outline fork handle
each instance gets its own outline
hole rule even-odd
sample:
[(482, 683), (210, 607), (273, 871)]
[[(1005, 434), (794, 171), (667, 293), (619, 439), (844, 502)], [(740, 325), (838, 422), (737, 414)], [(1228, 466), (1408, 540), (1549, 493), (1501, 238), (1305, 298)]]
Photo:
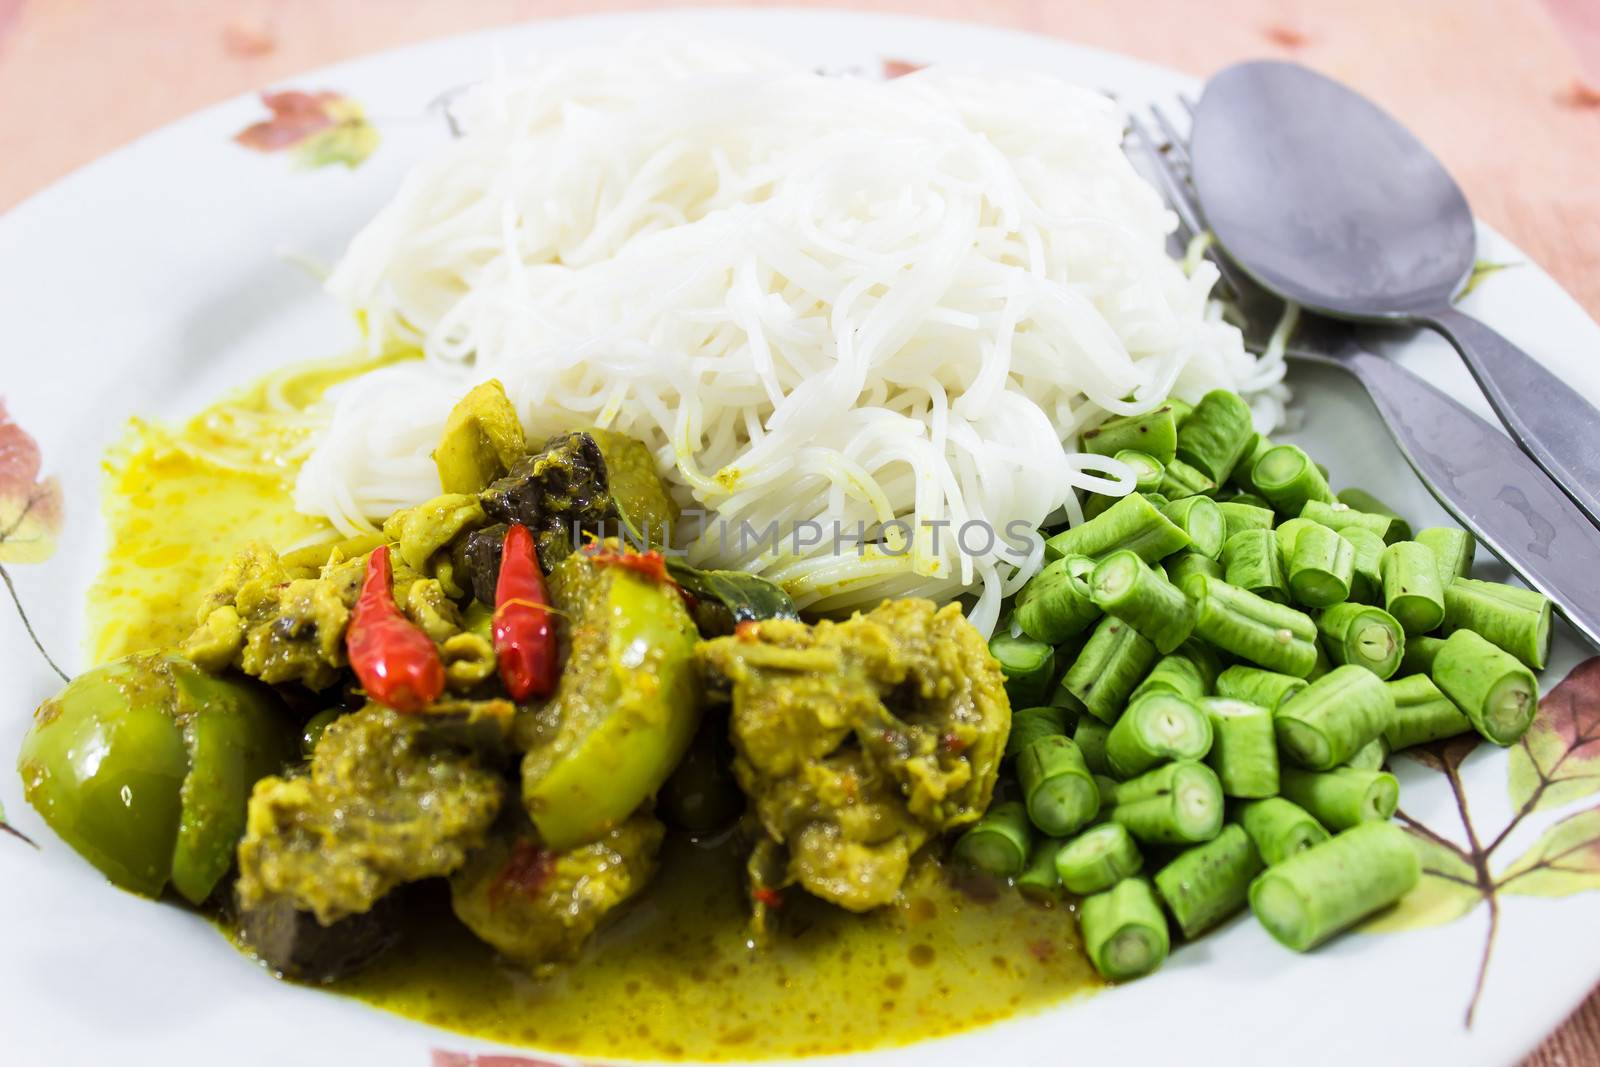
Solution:
[(1545, 594), (1590, 644), (1600, 649), (1600, 534), (1568, 497), (1500, 430), (1405, 368), (1352, 344), (1335, 359), (1365, 386), (1410, 465), (1442, 506), (1530, 586)]
[(1443, 334), (1458, 351), (1490, 403), (1515, 440), (1596, 525), (1600, 525), (1600, 412), (1547, 368), (1485, 324), (1451, 306), (1423, 317), (1423, 321)]

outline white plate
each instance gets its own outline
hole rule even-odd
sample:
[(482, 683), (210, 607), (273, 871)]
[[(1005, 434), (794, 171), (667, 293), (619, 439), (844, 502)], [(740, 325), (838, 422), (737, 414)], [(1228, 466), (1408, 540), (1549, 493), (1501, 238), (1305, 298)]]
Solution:
[[(1052, 40), (975, 26), (882, 16), (777, 11), (614, 16), (532, 24), (420, 45), (294, 78), (293, 88), (338, 90), (365, 104), (385, 141), (362, 168), (292, 171), (278, 158), (242, 151), (229, 138), (261, 114), (255, 98), (234, 99), (159, 131), (70, 176), (0, 219), (0, 296), (5, 308), (0, 389), (16, 420), (38, 437), (48, 471), (62, 479), (68, 511), (57, 554), (47, 563), (9, 568), (44, 641), (74, 668), (82, 665), (84, 595), (100, 563), (99, 460), (130, 414), (177, 419), (272, 366), (347, 350), (355, 330), (286, 251), (330, 261), (389, 194), (407, 165), (445, 135), (426, 105), (443, 90), (480, 78), (497, 49), (509, 56), (672, 25), (743, 37), (824, 67), (874, 69), (883, 57), (1039, 68), (1143, 102), (1193, 88), (1191, 79), (1132, 60)], [(1248, 919), (1179, 951), (1155, 978), (955, 1038), (858, 1057), (873, 1064), (1092, 1061), (1296, 1064), (1361, 1062), (1509, 1064), (1560, 1023), (1600, 976), (1600, 895), (1584, 891), (1554, 899), (1501, 893), (1498, 931), (1473, 1025), (1463, 1023), (1487, 940), (1484, 904), (1456, 921), (1410, 932), (1347, 937), (1308, 957), (1284, 952)], [(347, 999), (271, 981), (194, 916), (114, 891), (42, 825), (9, 772), (0, 776), (0, 801), (41, 851), (0, 836), (0, 1061), (18, 1064), (429, 1064), (434, 1049), (474, 1051), (481, 1043), (384, 1014)], [(1467, 306), (1595, 398), (1600, 396), (1600, 330), (1552, 280), (1502, 239), (1485, 232), (1485, 256), (1522, 264), (1491, 277)], [(1426, 524), (1444, 517), (1402, 464), (1365, 399), (1335, 372), (1295, 373), (1306, 422), (1298, 437), (1332, 466), (1335, 485), (1360, 483)], [(33, 708), (55, 685), (9, 608), (0, 612), (0, 757), (8, 766)], [(1505, 752), (1479, 748), (1461, 772), (1480, 838), (1494, 838), (1511, 817)], [(1454, 842), (1466, 840), (1445, 776), (1406, 759), (1396, 759), (1407, 812)], [(1481, 411), (1487, 410), (1451, 351), (1431, 337), (1395, 342), (1393, 355)], [(1557, 820), (1594, 804), (1592, 797), (1525, 818), (1493, 857), (1498, 872)], [(1585, 653), (1562, 628), (1549, 680), (1560, 679)], [(1579, 702), (1576, 713), (1600, 720), (1600, 706)], [(1580, 873), (1571, 884), (1586, 891), (1600, 880)], [(1594, 847), (1572, 861), (1594, 867)]]

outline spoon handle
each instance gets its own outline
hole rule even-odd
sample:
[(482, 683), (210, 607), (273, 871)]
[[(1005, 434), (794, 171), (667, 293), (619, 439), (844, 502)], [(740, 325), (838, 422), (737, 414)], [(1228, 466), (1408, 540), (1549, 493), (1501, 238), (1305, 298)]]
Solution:
[(1516, 441), (1595, 524), (1600, 525), (1600, 411), (1549, 370), (1482, 322), (1452, 307), (1421, 317), (1423, 321), (1443, 334), (1458, 351), (1490, 403)]
[(1559, 611), (1590, 644), (1600, 649), (1600, 534), (1557, 486), (1500, 430), (1400, 365), (1349, 344), (1331, 361), (1348, 370), (1366, 387), (1406, 458), (1431, 493), (1466, 528), (1530, 586), (1548, 596)]

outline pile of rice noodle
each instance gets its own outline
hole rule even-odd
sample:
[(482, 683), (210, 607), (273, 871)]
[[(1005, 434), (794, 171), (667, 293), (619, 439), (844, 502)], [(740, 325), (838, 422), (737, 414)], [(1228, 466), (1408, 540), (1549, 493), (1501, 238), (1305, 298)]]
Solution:
[[(328, 288), (365, 320), (374, 352), (409, 343), (426, 358), (369, 373), (340, 389), (294, 494), (297, 508), (357, 531), (440, 492), (431, 455), (452, 404), (476, 382), (499, 378), (533, 439), (590, 424), (634, 434), (654, 450), (660, 470), (684, 505), (711, 514), (700, 535), (687, 545), (691, 563), (743, 568), (779, 581), (802, 607), (829, 612), (874, 605), (884, 597), (973, 595), (968, 617), (987, 634), (1010, 594), (1042, 565), (1038, 545), (1026, 556), (970, 527), (964, 549), (953, 534), (969, 522), (1006, 526), (1080, 517), (1073, 489), (1125, 492), (1129, 472), (1122, 463), (1076, 452), (1079, 432), (1109, 415), (1145, 412), (1173, 393), (1192, 400), (1215, 386), (1251, 395), (1263, 430), (1281, 415), (1281, 359), (1257, 362), (1207, 296), (1216, 277), (1209, 263), (1188, 272), (1167, 254), (1174, 220), (1121, 152), (1122, 114), (1106, 97), (1037, 73), (930, 68), (894, 80), (828, 75), (731, 43), (656, 38), (544, 57), (496, 75), (455, 107), (466, 134), (415, 168), (395, 198), (353, 241)], [(848, 540), (860, 522), (880, 543), (834, 551), (834, 524)], [(823, 524), (821, 543), (795, 551), (796, 522)], [(780, 523), (784, 539), (738, 537), (741, 520), (757, 533)]]

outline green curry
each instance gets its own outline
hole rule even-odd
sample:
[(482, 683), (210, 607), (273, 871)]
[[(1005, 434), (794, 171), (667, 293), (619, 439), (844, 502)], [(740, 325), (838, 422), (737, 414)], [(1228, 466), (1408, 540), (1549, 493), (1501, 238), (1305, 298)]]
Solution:
[[(96, 669), (41, 709), (20, 762), (29, 798), (64, 837), (120, 885), (154, 896), (167, 886), (219, 919), (272, 969), (440, 1026), (590, 1056), (730, 1059), (835, 1052), (910, 1041), (982, 1024), (1095, 985), (1069, 911), (963, 880), (941, 863), (944, 834), (976, 819), (989, 803), (1011, 716), (998, 667), (957, 608), (901, 600), (845, 622), (802, 623), (782, 593), (746, 576), (667, 569), (614, 541), (597, 553), (580, 544), (609, 532), (656, 539), (675, 512), (641, 445), (617, 434), (586, 429), (527, 443), (501, 389), (481, 386), (459, 405), (436, 455), (443, 495), (392, 517), (373, 535), (337, 541), (323, 523), (294, 514), (287, 493), (307, 434), (304, 408), (358, 363), (274, 378), (171, 432), (139, 423), (108, 465), (109, 561), (92, 597)], [(562, 667), (554, 694), (513, 704), (496, 674), (507, 645), (495, 594), (507, 524), (525, 524), (537, 540)], [(392, 558), (392, 624), (413, 629), (442, 666), (442, 692), (415, 713), (386, 708), (355, 684), (346, 637), (367, 609), (364, 588), (380, 545)], [(125, 769), (139, 769), (137, 825), (92, 805)], [(111, 740), (104, 783), (77, 773), (67, 741), (90, 734)], [(149, 646), (182, 653), (126, 657)]]

